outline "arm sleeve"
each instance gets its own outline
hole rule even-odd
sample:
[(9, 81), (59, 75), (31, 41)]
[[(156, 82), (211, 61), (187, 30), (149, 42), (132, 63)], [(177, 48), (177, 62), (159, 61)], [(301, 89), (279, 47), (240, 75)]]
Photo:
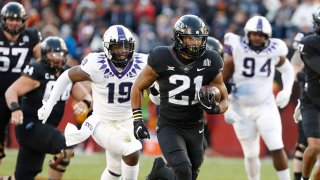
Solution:
[(291, 92), (294, 81), (294, 71), (293, 67), (289, 61), (290, 60), (286, 59), (284, 64), (276, 69), (281, 72), (281, 77), (283, 85), (283, 90), (287, 90)]
[(55, 105), (59, 99), (61, 95), (65, 90), (65, 89), (72, 81), (70, 79), (68, 74), (69, 70), (66, 70), (61, 74), (55, 83), (54, 87), (47, 102), (48, 103), (52, 105)]

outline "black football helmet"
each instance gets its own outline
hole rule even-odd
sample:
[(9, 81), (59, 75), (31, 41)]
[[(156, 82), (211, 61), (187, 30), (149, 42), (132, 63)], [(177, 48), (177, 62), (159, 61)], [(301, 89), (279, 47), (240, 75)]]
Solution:
[(67, 59), (68, 50), (65, 42), (62, 38), (55, 36), (50, 36), (41, 42), (41, 61), (47, 65), (53, 70), (56, 72), (60, 71), (66, 63)]
[[(2, 8), (1, 13), (1, 24), (2, 29), (8, 32), (13, 35), (16, 35), (24, 31), (25, 29), (25, 22), (27, 18), (26, 11), (22, 4), (21, 4), (17, 2), (11, 2), (9, 3), (8, 3)], [(6, 21), (7, 18), (22, 20), (22, 24), (20, 28), (18, 29), (10, 29)]]
[(215, 38), (211, 37), (208, 37), (207, 40), (207, 44), (206, 48), (210, 50), (213, 50), (219, 53), (222, 58), (223, 54), (223, 47), (219, 40)]
[[(208, 30), (204, 22), (198, 17), (194, 15), (184, 15), (175, 23), (174, 28), (174, 33), (173, 31), (174, 37), (174, 47), (178, 53), (184, 54), (185, 55), (190, 59), (196, 59), (203, 55), (206, 49), (206, 46), (208, 34)], [(185, 45), (183, 38), (185, 37), (188, 36), (192, 38), (202, 38), (202, 42), (201, 45), (195, 46)]]
[(311, 15), (313, 15), (313, 19), (314, 29), (317, 34), (320, 35), (320, 8), (319, 8)]

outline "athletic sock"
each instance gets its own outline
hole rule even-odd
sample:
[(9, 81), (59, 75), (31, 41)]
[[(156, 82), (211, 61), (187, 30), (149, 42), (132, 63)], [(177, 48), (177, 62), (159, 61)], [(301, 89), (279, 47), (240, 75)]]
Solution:
[(251, 180), (260, 180), (260, 171), (261, 163), (259, 157), (257, 156), (258, 157), (246, 158), (244, 160), (245, 168), (248, 175), (248, 179)]
[(295, 172), (294, 175), (294, 180), (301, 180), (302, 174), (301, 172)]
[(129, 180), (136, 180), (138, 179), (139, 167), (139, 162), (138, 164), (134, 166), (131, 166), (127, 165), (122, 159), (122, 179)]
[(114, 174), (114, 175), (111, 174), (107, 168), (105, 168), (105, 170), (103, 172), (101, 176), (101, 180), (120, 180), (121, 176), (121, 175), (118, 176)]
[(280, 180), (290, 180), (291, 178), (290, 177), (290, 173), (289, 169), (284, 169), (286, 170), (277, 171), (277, 174)]

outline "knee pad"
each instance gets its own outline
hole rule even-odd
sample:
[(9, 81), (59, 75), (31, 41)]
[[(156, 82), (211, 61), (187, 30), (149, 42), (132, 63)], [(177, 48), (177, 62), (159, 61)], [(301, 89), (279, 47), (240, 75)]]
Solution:
[(66, 168), (69, 164), (70, 163), (70, 159), (74, 156), (74, 150), (72, 149), (63, 149), (65, 150), (61, 150), (61, 152), (55, 155), (52, 160), (49, 161), (49, 165), (52, 169), (57, 171), (61, 173), (65, 172)]
[(177, 179), (184, 179), (186, 177), (192, 177), (192, 172), (191, 167), (186, 165), (181, 165), (183, 166), (180, 166), (176, 168), (175, 167), (175, 172)]
[(297, 153), (294, 154), (294, 158), (298, 160), (302, 161), (304, 150), (305, 152), (306, 147), (302, 144), (297, 144), (295, 148), (296, 152), (298, 152), (302, 154), (300, 155), (295, 154)]

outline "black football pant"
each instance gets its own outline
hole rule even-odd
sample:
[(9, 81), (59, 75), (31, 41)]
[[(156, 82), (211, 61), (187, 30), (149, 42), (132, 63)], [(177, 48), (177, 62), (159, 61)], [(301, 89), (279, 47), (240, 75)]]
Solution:
[(301, 107), (300, 105), (301, 110), (303, 130), (307, 138), (309, 137), (320, 138), (320, 107), (317, 107), (311, 100), (308, 96), (304, 91), (303, 96), (301, 99)]
[(15, 131), (17, 139), (20, 146), (15, 170), (15, 176), (16, 180), (33, 180), (37, 174), (41, 172), (44, 160), (46, 153), (53, 154), (58, 154), (62, 150), (66, 148), (65, 142), (65, 138), (61, 132), (55, 127), (51, 125), (47, 124), (43, 124), (38, 120), (40, 122), (36, 122), (31, 125), (27, 126), (25, 124), (18, 126), (16, 126)]
[(168, 126), (161, 126), (161, 124), (158, 128), (157, 135), (160, 147), (164, 156), (167, 161), (169, 166), (170, 166), (174, 169), (176, 180), (193, 180), (197, 179), (198, 173), (203, 160), (203, 144), (204, 132), (203, 127), (204, 126), (190, 129), (184, 129), (176, 127)]

